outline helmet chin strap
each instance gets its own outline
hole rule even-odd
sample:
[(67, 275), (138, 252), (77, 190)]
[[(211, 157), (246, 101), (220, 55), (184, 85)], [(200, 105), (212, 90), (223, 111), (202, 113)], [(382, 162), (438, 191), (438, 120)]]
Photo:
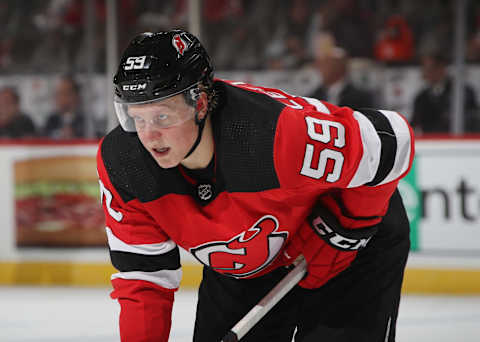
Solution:
[(207, 115), (202, 119), (198, 119), (198, 110), (195, 110), (195, 122), (198, 127), (198, 132), (197, 137), (191, 148), (184, 158), (185, 159), (189, 157), (194, 151), (199, 144), (201, 140), (202, 135), (206, 120), (207, 116)]

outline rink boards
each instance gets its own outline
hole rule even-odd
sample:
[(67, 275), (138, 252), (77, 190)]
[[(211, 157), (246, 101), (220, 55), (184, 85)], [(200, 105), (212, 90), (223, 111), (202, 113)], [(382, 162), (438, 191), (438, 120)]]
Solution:
[[(25, 213), (36, 212), (40, 196), (54, 197), (65, 202), (78, 190), (85, 194), (82, 198), (85, 203), (80, 210), (92, 205), (92, 197), (98, 202), (94, 164), (96, 144), (80, 142), (61, 145), (39, 142), (26, 144), (0, 144), (0, 183), (3, 190), (0, 194), (0, 203), (2, 207), (3, 234), (0, 243), (0, 284), (24, 284), (102, 286), (108, 285), (110, 276), (115, 271), (109, 264), (109, 256), (104, 244), (103, 228), (93, 219), (98, 213), (83, 215), (85, 219), (68, 222), (53, 209), (49, 217), (38, 218), (30, 227)], [(480, 176), (480, 140), (469, 139), (418, 140), (414, 168), (400, 188), (412, 225), (412, 250), (405, 276), (404, 291), (412, 293), (480, 293)], [(182, 287), (196, 287), (201, 279), (201, 266), (186, 253), (182, 251), (183, 269)], [(72, 161), (80, 162), (73, 172), (68, 168)], [(54, 207), (58, 204), (47, 199), (44, 205)], [(27, 172), (31, 164), (35, 170)], [(54, 181), (51, 174), (58, 174)], [(43, 164), (42, 158), (49, 162)]]

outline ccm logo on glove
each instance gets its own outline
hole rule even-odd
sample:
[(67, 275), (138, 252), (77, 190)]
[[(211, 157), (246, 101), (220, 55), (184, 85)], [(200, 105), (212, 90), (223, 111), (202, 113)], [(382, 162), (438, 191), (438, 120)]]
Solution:
[(345, 251), (356, 251), (366, 246), (377, 230), (376, 226), (358, 229), (346, 229), (341, 226), (333, 215), (327, 210), (321, 206), (317, 206), (312, 214), (309, 218), (310, 225), (318, 236), (319, 236), (327, 243), (334, 248)]

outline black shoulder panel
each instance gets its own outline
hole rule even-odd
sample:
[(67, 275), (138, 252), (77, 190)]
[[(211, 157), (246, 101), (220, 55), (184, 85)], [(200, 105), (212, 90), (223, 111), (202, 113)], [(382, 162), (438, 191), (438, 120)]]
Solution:
[(279, 183), (274, 167), (273, 151), (275, 134), (278, 118), (285, 105), (266, 95), (249, 91), (217, 81), (216, 85), (220, 92), (221, 101), (220, 107), (213, 116), (213, 122), (218, 164), (225, 188), (229, 192), (253, 192), (271, 189), (279, 187)]
[(128, 133), (122, 130), (120, 126), (108, 133), (103, 142), (101, 148), (101, 154), (107, 172), (113, 185), (122, 198), (125, 202), (137, 198), (142, 202), (148, 202), (168, 193), (172, 193), (185, 194), (190, 193), (190, 189), (186, 187), (182, 176), (174, 169), (161, 169), (141, 143), (136, 133)]

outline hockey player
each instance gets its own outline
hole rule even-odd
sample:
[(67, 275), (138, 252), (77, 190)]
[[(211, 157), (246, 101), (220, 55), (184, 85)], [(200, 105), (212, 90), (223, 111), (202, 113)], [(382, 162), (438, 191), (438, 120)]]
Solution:
[(216, 342), (288, 272), (288, 266), (302, 253), (308, 264), (307, 276), (246, 335), (242, 341), (308, 341), (394, 341), (401, 286), (409, 248), (409, 227), (402, 202), (396, 188), (399, 179), (408, 172), (414, 155), (412, 131), (403, 117), (392, 111), (341, 108), (317, 99), (299, 97), (277, 90), (213, 78), (213, 68), (207, 53), (197, 38), (186, 31), (175, 31), (142, 34), (133, 39), (124, 52), (115, 78), (115, 108), (120, 124), (101, 141), (98, 154), (98, 170), (112, 265), (120, 272), (112, 274), (112, 297), (120, 302), (120, 334), (123, 341), (167, 341), (171, 324), (171, 310), (181, 277), (179, 246), (188, 251), (205, 266), (198, 296), (194, 341)]

